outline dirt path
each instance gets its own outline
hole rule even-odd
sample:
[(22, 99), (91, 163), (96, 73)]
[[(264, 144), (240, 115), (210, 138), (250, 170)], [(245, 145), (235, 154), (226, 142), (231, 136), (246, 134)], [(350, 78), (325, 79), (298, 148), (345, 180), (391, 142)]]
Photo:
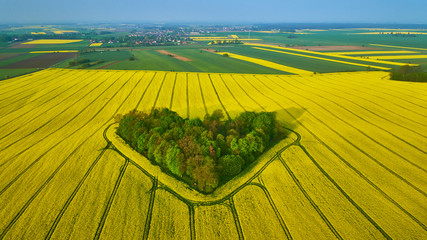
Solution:
[(165, 50), (155, 50), (155, 51), (165, 55), (170, 56), (176, 59), (183, 61), (192, 61), (192, 59), (191, 59), (177, 55), (169, 52)]
[(105, 69), (121, 61), (115, 61), (113, 62), (112, 62), (108, 64), (98, 67), (96, 68), (99, 69)]

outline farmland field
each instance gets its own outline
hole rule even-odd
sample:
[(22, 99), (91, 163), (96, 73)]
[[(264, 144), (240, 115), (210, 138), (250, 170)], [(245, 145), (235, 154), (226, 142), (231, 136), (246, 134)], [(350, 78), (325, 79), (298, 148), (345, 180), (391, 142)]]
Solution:
[[(302, 239), (427, 239), (427, 233), (427, 144), (427, 84), (421, 83), (391, 81), (387, 72), (369, 71), (296, 75), (223, 73), (176, 72), (127, 70), (84, 70), (49, 68), (44, 70), (0, 81), (0, 223), (0, 239), (62, 239), (66, 238), (145, 239)], [(276, 111), (278, 119), (288, 128), (289, 136), (232, 180), (234, 188), (209, 196), (181, 192), (175, 183), (150, 170), (116, 144), (110, 133), (115, 114), (124, 114), (133, 109), (148, 111), (154, 107), (168, 107), (185, 117), (202, 117), (218, 108), (232, 117), (243, 111)], [(213, 59), (221, 58), (230, 63), (235, 61), (213, 53), (177, 49), (169, 52), (194, 60), (185, 63), (197, 64), (198, 53)], [(229, 52), (245, 55), (254, 53), (278, 59), (281, 53), (253, 49), (245, 46)], [(142, 54), (150, 54), (155, 58), (164, 58), (175, 64), (185, 64), (181, 61), (152, 51), (135, 51), (136, 58), (143, 59)], [(121, 61), (111, 67), (124, 67)], [(246, 62), (239, 62), (244, 69)]]

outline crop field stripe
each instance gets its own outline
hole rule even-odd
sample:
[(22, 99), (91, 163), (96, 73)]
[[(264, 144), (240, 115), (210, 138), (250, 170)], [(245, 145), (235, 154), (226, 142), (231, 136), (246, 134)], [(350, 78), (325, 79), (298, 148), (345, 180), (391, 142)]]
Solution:
[[(266, 110), (263, 105), (259, 104), (257, 100), (256, 102), (256, 99), (255, 99), (249, 94), (247, 92), (240, 84), (239, 81), (238, 81), (231, 75), (230, 75), (231, 77), (242, 90), (250, 99), (254, 102), (262, 109), (264, 110), (262, 111), (266, 111)], [(242, 74), (242, 78), (246, 80), (247, 82), (248, 80), (243, 76)]]
[[(321, 83), (326, 83), (323, 81), (318, 81), (320, 82), (316, 82), (316, 84), (340, 91), (340, 93), (342, 93), (362, 99), (375, 105), (382, 108), (383, 109), (404, 119), (421, 125), (426, 126), (407, 117), (401, 115), (390, 110), (385, 108), (377, 103), (366, 98), (364, 98), (359, 95), (350, 93), (346, 91), (344, 91), (348, 89), (340, 88), (340, 89), (329, 86), (323, 84)], [(409, 131), (413, 132), (413, 133), (423, 137), (427, 137), (427, 136), (424, 135), (401, 124), (397, 123), (396, 121), (392, 121), (386, 118), (385, 118), (371, 110), (358, 104), (357, 102), (345, 98), (345, 100), (346, 100), (358, 106), (375, 115), (389, 122), (398, 126), (406, 129)], [(321, 78), (324, 79), (331, 79), (329, 80), (334, 81), (329, 77), (325, 78)], [(313, 86), (310, 87), (314, 88)]]
[(158, 185), (158, 179), (156, 178), (155, 177), (151, 191), (149, 204), (148, 211), (145, 223), (144, 229), (143, 240), (147, 240), (148, 239), (151, 223), (153, 209), (154, 207), (155, 193), (157, 189)]
[[(317, 102), (298, 94), (299, 96), (312, 102), (332, 115), (360, 133), (385, 149), (386, 149), (395, 155), (419, 169), (427, 173), (427, 170), (410, 161), (410, 160), (386, 146), (374, 139), (370, 136), (356, 127), (346, 121), (342, 118), (332, 112), (328, 109), (317, 103)], [(283, 81), (297, 89), (319, 96), (319, 97), (328, 101), (340, 107), (358, 118), (367, 123), (380, 129), (398, 139), (402, 142), (408, 145), (425, 154), (427, 154), (426, 152), (412, 144), (383, 128), (374, 123), (363, 118), (359, 115), (354, 113), (340, 104), (337, 103), (320, 95), (295, 86), (295, 85), (287, 81), (282, 78), (279, 78)], [(267, 75), (267, 78), (271, 79)]]
[(117, 180), (116, 181), (114, 188), (107, 202), (107, 205), (100, 220), (97, 230), (95, 234), (94, 239), (99, 239), (105, 223), (107, 217), (114, 199), (123, 177), (126, 170), (129, 162), (127, 158), (126, 157), (124, 165), (122, 167), (121, 166), (120, 173)]
[(231, 95), (232, 97), (244, 111), (247, 111), (236, 98), (233, 93), (228, 86), (222, 77), (220, 73), (219, 76), (219, 77), (222, 81)]
[[(424, 126), (427, 126), (427, 125), (416, 121), (410, 118), (405, 117), (387, 108), (385, 108), (374, 101), (368, 99), (356, 94), (357, 95), (348, 93), (347, 94), (351, 95), (356, 96), (372, 103), (378, 106), (383, 108), (388, 111), (402, 117), (406, 119), (414, 122)], [(328, 84), (338, 86), (345, 88), (348, 88), (344, 85), (337, 84), (337, 81), (342, 82), (342, 79), (340, 78), (336, 78), (328, 77), (326, 79), (331, 81), (326, 83)], [(399, 107), (409, 111), (413, 112), (413, 110), (407, 108), (396, 104), (391, 102), (389, 102)], [(363, 93), (370, 96), (371, 94), (365, 92), (360, 90), (360, 87), (357, 91)], [(377, 95), (375, 97), (385, 100), (387, 100)], [(372, 90), (372, 88), (367, 89), (370, 90)], [(354, 84), (354, 82), (351, 83)], [(357, 90), (353, 90), (354, 91), (356, 91)]]
[(327, 52), (330, 54), (347, 55), (362, 55), (379, 54), (403, 54), (414, 53), (418, 53), (420, 52), (412, 51), (405, 51), (401, 50), (391, 51), (386, 51), (382, 50), (384, 51), (359, 51), (341, 52)]
[(205, 114), (208, 114), (208, 112), (205, 100), (203, 93), (203, 88), (202, 90), (200, 78), (198, 73), (197, 72), (197, 76), (200, 90), (202, 99), (203, 101), (203, 105), (205, 110)]
[[(19, 79), (22, 77), (18, 77), (20, 78), (14, 82), (15, 84), (8, 86), (5, 87), (0, 94), (0, 96), (11, 93), (14, 91), (22, 88), (22, 86), (29, 86), (27, 82), (29, 82), (33, 84), (39, 81), (45, 80), (44, 79), (44, 77), (47, 76), (51, 76), (52, 74), (52, 73), (46, 70), (42, 72), (44, 73), (42, 74), (38, 74), (37, 77), (32, 75), (26, 75), (22, 76), (23, 79), (27, 79), (25, 80)], [(19, 86), (10, 90), (7, 90), (8, 87), (12, 87), (16, 86), (17, 85)], [(34, 80), (35, 77), (38, 80)], [(44, 83), (40, 84), (43, 85)], [(5, 99), (0, 99), (3, 100)]]
[(50, 239), (57, 226), (63, 215), (72, 201), (83, 184), (91, 172), (92, 170), (101, 158), (105, 152), (110, 147), (111, 143), (107, 143), (106, 147), (105, 147), (95, 160), (91, 165), (88, 170), (78, 184), (71, 195), (67, 200), (67, 202), (66, 202), (57, 216), (50, 229), (45, 238), (46, 239)]
[[(13, 102), (22, 101), (33, 95), (33, 91), (32, 90), (33, 88), (37, 88), (45, 84), (44, 88), (51, 86), (45, 82), (44, 82), (37, 86), (31, 86), (34, 84), (29, 84), (26, 86), (30, 86), (28, 90), (25, 90), (21, 92), (17, 93), (13, 93), (13, 98), (9, 97), (3, 98), (5, 99), (0, 100), (0, 103), (1, 104), (3, 105), (1, 102), (8, 102), (6, 101)], [(4, 104), (5, 105), (0, 108), (1, 109), (9, 107), (9, 105), (8, 104)], [(16, 110), (17, 109), (12, 109), (11, 113), (12, 112)], [(61, 75), (57, 77), (59, 77), (65, 74), (67, 73), (65, 73)], [(54, 85), (57, 82), (53, 82)], [(6, 115), (7, 114), (3, 114), (2, 116)], [(55, 78), (54, 76), (51, 80)], [(21, 95), (26, 95), (22, 97)], [(75, 74), (77, 73), (73, 73), (73, 75)]]
[[(427, 228), (417, 219), (405, 209), (401, 206), (376, 185), (371, 181), (356, 168), (353, 166), (334, 150), (310, 130), (293, 115), (285, 108), (279, 103), (273, 99), (266, 95), (258, 89), (256, 89), (260, 94), (269, 99), (281, 108), (299, 124), (321, 143), (323, 145), (336, 156), (359, 176), (375, 189), (383, 196), (397, 207), (412, 219), (424, 229), (427, 230)], [(298, 135), (298, 139), (302, 138), (296, 131), (291, 131)], [(356, 204), (353, 200), (349, 202)], [(369, 216), (364, 214), (363, 213), (365, 212), (361, 212), (364, 216)], [(359, 207), (358, 209), (359, 211), (363, 210)], [(349, 197), (351, 199), (348, 195), (344, 195)], [(370, 223), (374, 222), (371, 218), (372, 222)], [(377, 225), (376, 223), (373, 225)]]
[[(85, 110), (91, 105), (103, 94), (121, 78), (124, 74), (123, 74), (118, 78), (111, 84), (99, 95), (92, 101), (88, 104), (78, 113), (72, 118), (63, 125), (49, 134), (56, 132), (64, 127), (73, 120), (77, 117)], [(40, 129), (45, 126), (50, 122), (54, 120), (57, 117), (73, 106), (74, 105), (71, 105), (67, 108), (66, 108), (61, 112), (53, 118), (51, 119), (47, 122), (42, 125), (26, 135), (15, 141), (11, 143), (2, 149), (1, 148), (0, 152), (5, 150), (25, 138), (33, 134)], [(31, 146), (26, 149), (22, 151), (18, 154), (13, 157), (15, 157), (21, 154), (32, 146)], [(87, 93), (81, 98), (76, 103), (80, 101), (85, 97), (91, 93)], [(111, 75), (114, 76), (114, 75), (115, 74)], [(103, 83), (102, 81), (101, 84)]]
[(161, 84), (158, 91), (154, 102), (151, 110), (152, 112), (155, 109), (156, 105), (157, 102), (161, 91), (163, 85), (165, 80), (168, 73), (164, 74)]
[[(418, 112), (411, 109), (398, 104), (395, 102), (391, 102), (390, 99), (385, 99), (385, 98), (378, 95), (375, 95), (375, 97), (385, 100), (404, 109), (412, 112), (413, 113), (423, 117), (427, 117), (427, 116), (419, 113)], [(407, 99), (403, 99), (397, 96), (393, 95), (389, 93), (382, 92), (382, 94), (388, 95), (398, 99), (400, 100), (397, 102), (402, 102), (402, 101), (413, 104), (420, 107), (425, 109), (425, 107), (409, 101)], [(358, 85), (361, 87), (366, 89), (366, 86), (357, 84), (357, 82), (353, 82), (352, 84)], [(378, 91), (383, 87), (378, 86), (379, 87), (374, 90)], [(367, 89), (373, 91), (372, 87)]]
[(234, 197), (230, 197), (229, 199), (231, 211), (232, 211), (233, 218), (235, 223), (238, 235), (239, 236), (239, 240), (243, 240), (244, 239), (244, 235), (243, 234), (242, 229), (238, 215), (237, 210), (236, 210), (233, 198)]
[(231, 118), (227, 110), (221, 100), (211, 78), (210, 74), (208, 74), (208, 79), (209, 77), (210, 82), (212, 85), (218, 100), (220, 103), (226, 114), (229, 120), (230, 119), (231, 121)]
[[(18, 119), (23, 116), (28, 114), (32, 111), (43, 106), (48, 102), (49, 102), (57, 97), (61, 94), (68, 91), (70, 89), (80, 83), (81, 82), (77, 82), (77, 83), (64, 90), (63, 92), (59, 93), (41, 104), (34, 108), (31, 108), (29, 111), (25, 112), (18, 116), (12, 119), (8, 122), (2, 125), (3, 128), (8, 125), (13, 123)], [(53, 108), (66, 101), (66, 100), (79, 92), (97, 79), (93, 79), (93, 80), (89, 82), (85, 85), (79, 89), (75, 91), (69, 96), (63, 99), (54, 106), (41, 113), (36, 116), (32, 116), (32, 118), (25, 123), (23, 124), (26, 124), (44, 114)], [(3, 136), (0, 139), (1, 140), (8, 136), (19, 129), (19, 127), (14, 130)], [(94, 75), (90, 75), (86, 78), (82, 80), (85, 80), (88, 78), (93, 76)]]
[[(42, 77), (33, 79), (35, 78), (30, 78), (30, 80), (34, 80), (25, 85), (24, 83), (24, 86), (19, 86), (19, 87), (8, 92), (5, 92), (1, 95), (6, 94), (13, 94), (13, 101), (16, 101), (24, 99), (32, 95), (32, 89), (40, 87), (51, 86), (49, 85), (54, 84), (57, 82), (53, 80), (60, 79), (65, 75), (66, 75), (70, 72), (66, 71), (58, 71), (52, 74), (53, 73), (51, 73), (43, 78)], [(6, 100), (11, 100), (9, 96), (5, 98), (1, 99), (0, 102), (2, 102)], [(23, 97), (20, 96), (27, 93), (30, 92), (29, 94)], [(78, 74), (76, 73), (72, 73), (72, 75)], [(35, 86), (33, 86), (37, 83), (40, 83)]]
[(282, 164), (286, 169), (288, 173), (291, 177), (293, 181), (297, 186), (300, 191), (310, 203), (317, 213), (322, 219), (323, 221), (328, 227), (338, 240), (339, 239), (343, 239), (339, 233), (334, 227), (315, 202), (310, 196), (299, 181), (298, 179), (290, 168), (286, 163), (283, 158), (279, 155), (278, 158)]
[[(2, 239), (7, 232), (18, 219), (24, 212), (32, 202), (44, 188), (53, 178), (71, 157), (72, 156), (79, 150), (90, 137), (88, 137), (78, 146), (73, 151), (73, 152), (68, 155), (65, 159), (55, 170), (49, 177), (25, 204), (18, 213), (9, 224), (5, 231), (1, 236), (0, 239)], [(142, 78), (141, 78), (125, 99), (124, 99), (122, 103), (117, 109), (113, 115), (114, 116), (122, 106), (132, 93), (133, 91), (140, 82)], [(104, 125), (108, 123), (109, 119), (99, 128), (95, 131), (95, 133), (102, 129)], [(111, 142), (107, 141), (107, 147), (104, 149), (108, 149), (111, 144)], [(104, 133), (104, 137), (106, 140), (105, 134), (105, 130)]]
[[(68, 207), (83, 184), (86, 179), (89, 175), (99, 160), (103, 155), (108, 148), (109, 150), (112, 144), (110, 141), (107, 141), (107, 145), (106, 146), (98, 156), (89, 168), (71, 195), (67, 200), (63, 207), (57, 216), (48, 233), (45, 239), (50, 239), (60, 220)], [(136, 87), (141, 81), (143, 77), (143, 75), (141, 78), (120, 105), (108, 120), (97, 129), (94, 132), (94, 134), (100, 130), (116, 115), (119, 110), (130, 96)], [(90, 137), (87, 137), (77, 148), (77, 149), (81, 147)], [(103, 133), (104, 139), (106, 139), (106, 128)], [(127, 81), (125, 81), (126, 85)], [(111, 99), (113, 98), (112, 96)]]
[[(155, 72), (149, 83), (145, 89), (139, 100), (136, 105), (134, 109), (136, 110), (136, 108), (137, 110), (142, 100), (151, 84), (157, 73), (158, 72)], [(147, 74), (145, 73), (143, 77)]]
[[(189, 120), (190, 116), (190, 109), (189, 98), (189, 94), (188, 81), (189, 83), (188, 77), (188, 73), (186, 73), (186, 96), (187, 112), (187, 117)], [(193, 215), (194, 213), (194, 208), (193, 210)]]
[(421, 48), (408, 47), (400, 46), (385, 45), (379, 44), (368, 44), (370, 45), (383, 47), (398, 48), (409, 49), (420, 50), (427, 51), (427, 49)]
[(173, 100), (175, 88), (177, 79), (177, 73), (175, 73), (175, 75), (172, 91), (171, 98), (169, 106), (169, 109), (172, 109)]
[[(357, 146), (338, 132), (333, 128), (325, 123), (314, 114), (307, 110), (306, 111), (306, 112), (313, 116), (316, 120), (324, 125), (329, 129), (339, 136), (346, 142), (350, 145), (352, 146), (364, 155), (393, 175), (423, 195), (427, 197), (427, 194), (423, 191), (414, 185), (406, 179), (395, 172), (375, 158)], [(264, 83), (261, 80), (260, 82), (269, 89), (277, 94), (290, 100), (302, 108), (304, 107), (300, 105), (300, 104), (290, 98), (287, 97), (273, 90)], [(324, 108), (327, 111), (343, 122), (349, 125), (349, 127), (353, 125), (349, 124), (328, 110)], [(316, 104), (315, 102), (306, 98), (307, 100), (311, 101)], [(298, 94), (300, 96), (304, 98), (306, 97), (304, 97)], [(278, 83), (277, 85), (281, 87)], [(353, 127), (354, 128), (357, 130), (357, 128)]]
[(376, 59), (385, 60), (402, 59), (427, 59), (427, 55), (383, 55), (381, 56), (367, 56), (368, 60), (369, 58)]
[[(29, 165), (20, 173), (0, 191), (0, 195), (1, 195), (15, 182), (29, 169), (35, 164), (42, 159), (42, 157), (52, 150), (54, 148), (64, 141), (66, 140), (66, 138), (62, 138), (64, 139), (60, 140), (41, 155), (34, 161)], [(121, 88), (116, 91), (109, 99), (98, 111), (95, 115), (91, 116), (93, 117), (87, 121), (84, 125), (77, 129), (68, 136), (69, 137), (73, 135), (81, 129), (90, 123), (107, 105), (128, 82), (129, 81), (124, 81), (124, 83), (121, 87)], [(31, 146), (24, 150), (25, 151), (34, 146), (35, 144)], [(107, 122), (111, 119), (110, 117)], [(118, 110), (117, 108), (116, 113)]]
[(344, 61), (331, 59), (321, 57), (317, 57), (308, 55), (301, 54), (289, 52), (276, 50), (263, 48), (257, 47), (252, 47), (252, 48), (260, 50), (275, 52), (285, 54), (303, 57), (321, 60), (326, 61), (335, 62), (343, 64), (359, 66), (364, 67), (369, 67), (378, 69), (383, 70), (390, 70), (390, 68), (381, 67), (379, 66), (362, 64)]
[[(343, 99), (365, 110), (378, 117), (395, 125), (406, 129), (407, 130), (424, 138), (427, 138), (427, 136), (424, 135), (416, 131), (406, 127), (400, 124), (390, 120), (364, 107), (349, 99), (340, 97), (330, 92), (325, 90), (320, 90), (338, 98)], [(415, 146), (403, 139), (402, 139), (394, 134), (375, 124), (371, 122), (368, 122), (371, 124), (387, 132), (402, 141), (410, 145), (420, 151), (426, 154), (427, 152), (424, 151)], [(300, 81), (298, 81), (299, 83), (309, 87), (314, 88), (313, 86), (310, 86)], [(316, 94), (320, 97), (329, 101), (331, 101), (322, 96), (318, 94)], [(357, 117), (361, 118), (358, 114)], [(334, 102), (334, 104), (338, 104)], [(355, 115), (357, 114), (351, 113)], [(366, 121), (368, 120), (363, 120)]]
[(191, 240), (195, 240), (196, 238), (195, 221), (195, 212), (194, 205), (190, 204), (187, 204), (189, 209), (189, 218), (190, 234), (190, 238)]
[[(281, 47), (270, 45), (263, 44), (249, 43), (245, 43), (245, 45), (256, 46), (266, 47), (278, 49), (285, 50), (293, 52), (300, 52), (312, 54), (317, 55), (332, 57), (339, 58), (348, 59), (358, 61), (372, 62), (377, 63), (391, 65), (396, 65), (400, 66), (407, 65), (409, 65), (405, 63), (401, 63), (386, 61), (377, 60), (361, 58), (354, 57), (342, 55), (337, 55), (331, 54), (324, 52), (318, 52), (306, 50), (297, 49), (293, 48)], [(387, 70), (390, 68), (383, 68), (383, 70)], [(378, 67), (374, 66), (370, 66), (373, 67), (379, 68)], [(419, 64), (414, 64), (417, 65)]]
[(267, 188), (263, 185), (262, 179), (261, 179), (258, 177), (260, 179), (261, 183), (262, 184), (253, 182), (250, 184), (258, 187), (263, 190), (263, 191), (269, 202), (269, 203), (273, 210), (276, 216), (276, 217), (280, 224), (288, 240), (292, 240), (293, 239), (291, 234), (283, 219), (283, 218), (278, 210), (276, 205), (271, 197), (270, 193), (269, 193)]

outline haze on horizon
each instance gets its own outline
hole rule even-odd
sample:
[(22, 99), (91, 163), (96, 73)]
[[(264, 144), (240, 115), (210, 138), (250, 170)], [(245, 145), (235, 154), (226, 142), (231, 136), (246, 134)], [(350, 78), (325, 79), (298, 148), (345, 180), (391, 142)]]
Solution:
[(74, 0), (70, 1), (58, 0), (54, 1), (50, 0), (0, 0), (0, 23), (51, 23), (102, 22), (163, 22), (167, 23), (176, 22), (212, 22), (255, 23), (290, 22), (313, 23), (317, 22), (330, 23), (398, 23), (427, 24), (427, 16), (424, 11), (427, 7), (427, 1), (421, 0), (375, 0), (344, 1), (336, 0), (321, 1), (313, 0), (292, 1), (286, 0), (206, 0), (165, 0), (161, 1), (133, 0), (110, 1), (92, 0)]

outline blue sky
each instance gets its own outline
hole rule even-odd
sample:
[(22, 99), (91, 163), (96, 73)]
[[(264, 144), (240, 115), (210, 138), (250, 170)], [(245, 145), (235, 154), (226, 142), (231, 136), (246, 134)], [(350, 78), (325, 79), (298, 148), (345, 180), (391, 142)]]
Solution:
[(159, 1), (135, 0), (35, 0), (0, 0), (0, 23), (9, 23), (13, 22), (32, 23), (79, 22), (153, 22), (157, 23), (168, 22), (248, 22), (252, 23), (269, 22), (322, 22), (355, 23), (427, 23), (427, 0), (361, 0), (357, 1), (333, 0), (324, 1), (318, 0), (262, 0), (163, 0)]

